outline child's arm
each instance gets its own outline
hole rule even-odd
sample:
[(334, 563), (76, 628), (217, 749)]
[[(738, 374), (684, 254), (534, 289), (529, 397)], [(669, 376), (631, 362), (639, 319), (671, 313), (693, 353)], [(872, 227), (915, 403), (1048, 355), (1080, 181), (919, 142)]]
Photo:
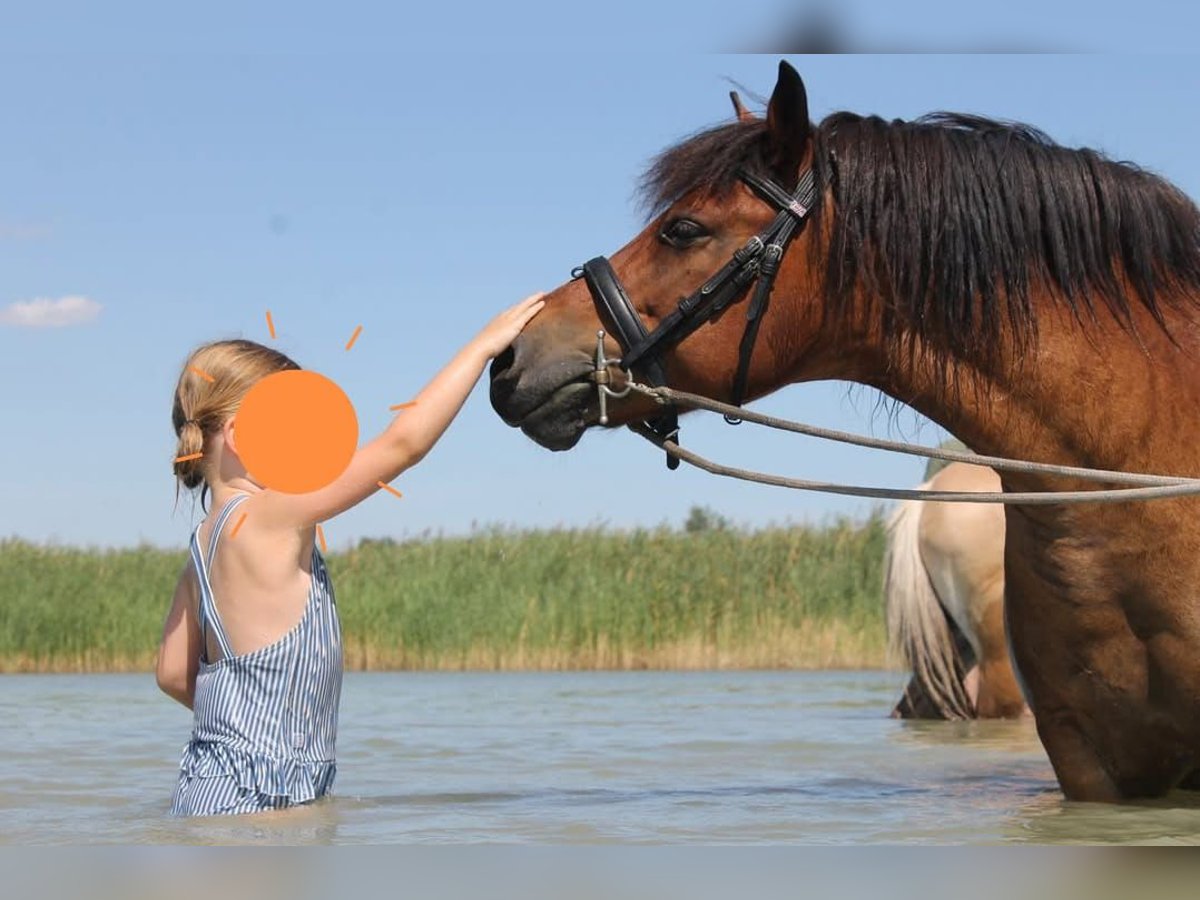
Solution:
[(165, 623), (156, 666), (156, 680), (160, 689), (188, 708), (192, 708), (195, 683), (201, 649), (201, 634), (197, 617), (198, 601), (196, 593), (197, 585), (188, 563), (179, 577), (172, 604)]
[(357, 451), (345, 471), (328, 486), (305, 494), (289, 494), (268, 490), (253, 496), (255, 523), (289, 528), (307, 527), (329, 519), (351, 508), (421, 460), (446, 430), (463, 405), (491, 358), (504, 351), (544, 305), (541, 294), (534, 294), (499, 315), (473, 340), (414, 398), (415, 405), (397, 417), (385, 431)]

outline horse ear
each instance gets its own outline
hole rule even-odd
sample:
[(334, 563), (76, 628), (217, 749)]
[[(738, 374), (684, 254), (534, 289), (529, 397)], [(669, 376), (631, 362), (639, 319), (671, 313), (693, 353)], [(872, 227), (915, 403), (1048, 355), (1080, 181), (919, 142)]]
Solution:
[(729, 95), (733, 105), (736, 117), (739, 122), (745, 122), (754, 120), (755, 116), (744, 106), (737, 91), (730, 91)]
[(798, 72), (786, 61), (780, 61), (778, 79), (769, 103), (767, 113), (767, 122), (773, 148), (781, 167), (796, 167), (801, 163), (813, 128), (809, 119), (806, 89)]

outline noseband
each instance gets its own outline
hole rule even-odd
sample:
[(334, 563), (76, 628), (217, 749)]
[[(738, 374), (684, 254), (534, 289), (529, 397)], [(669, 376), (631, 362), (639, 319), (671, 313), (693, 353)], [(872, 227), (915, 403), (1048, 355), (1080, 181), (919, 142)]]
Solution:
[[(651, 387), (668, 386), (662, 355), (737, 300), (754, 280), (758, 282), (746, 312), (747, 324), (739, 348), (738, 366), (732, 388), (732, 404), (739, 407), (744, 400), (751, 360), (761, 320), (767, 308), (783, 255), (816, 201), (815, 173), (809, 168), (802, 175), (793, 195), (772, 181), (742, 170), (737, 175), (761, 198), (779, 210), (773, 222), (734, 253), (731, 259), (696, 291), (685, 298), (652, 331), (647, 329), (606, 256), (597, 256), (572, 272), (573, 279), (583, 277), (596, 304), (612, 323), (624, 355), (616, 364), (628, 373), (636, 366)], [(604, 332), (598, 333), (594, 376), (600, 396), (601, 424), (607, 424), (607, 397), (624, 397), (628, 391), (613, 391), (603, 348)], [(658, 439), (678, 441), (678, 413), (672, 406), (646, 425)], [(676, 469), (680, 461), (668, 454), (668, 468)], [(726, 414), (726, 421), (735, 425), (741, 420)]]

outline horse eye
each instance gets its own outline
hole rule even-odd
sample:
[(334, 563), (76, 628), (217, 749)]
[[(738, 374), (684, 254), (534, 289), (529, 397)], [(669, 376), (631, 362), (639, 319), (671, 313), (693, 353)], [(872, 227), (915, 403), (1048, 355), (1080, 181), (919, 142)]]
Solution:
[(687, 218), (679, 218), (671, 221), (662, 229), (661, 236), (663, 241), (677, 247), (686, 247), (709, 235), (709, 231), (702, 224)]

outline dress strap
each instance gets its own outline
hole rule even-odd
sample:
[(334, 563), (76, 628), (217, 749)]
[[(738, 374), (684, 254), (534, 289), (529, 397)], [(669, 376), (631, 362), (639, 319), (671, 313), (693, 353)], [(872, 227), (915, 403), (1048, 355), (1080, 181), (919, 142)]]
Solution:
[(249, 497), (247, 493), (238, 493), (231, 500), (227, 501), (217, 518), (210, 536), (209, 549), (207, 558), (210, 566), (214, 558), (218, 542), (223, 529), (229, 518), (238, 505)]
[(214, 523), (210, 539), (207, 563), (200, 549), (198, 535), (199, 529), (192, 535), (191, 550), (193, 563), (198, 573), (201, 591), (200, 606), (200, 617), (202, 636), (211, 625), (223, 657), (230, 657), (234, 654), (217, 610), (214, 593), (209, 575), (209, 567), (211, 566), (221, 533), (231, 514), (249, 495), (244, 493), (240, 493), (225, 504)]

